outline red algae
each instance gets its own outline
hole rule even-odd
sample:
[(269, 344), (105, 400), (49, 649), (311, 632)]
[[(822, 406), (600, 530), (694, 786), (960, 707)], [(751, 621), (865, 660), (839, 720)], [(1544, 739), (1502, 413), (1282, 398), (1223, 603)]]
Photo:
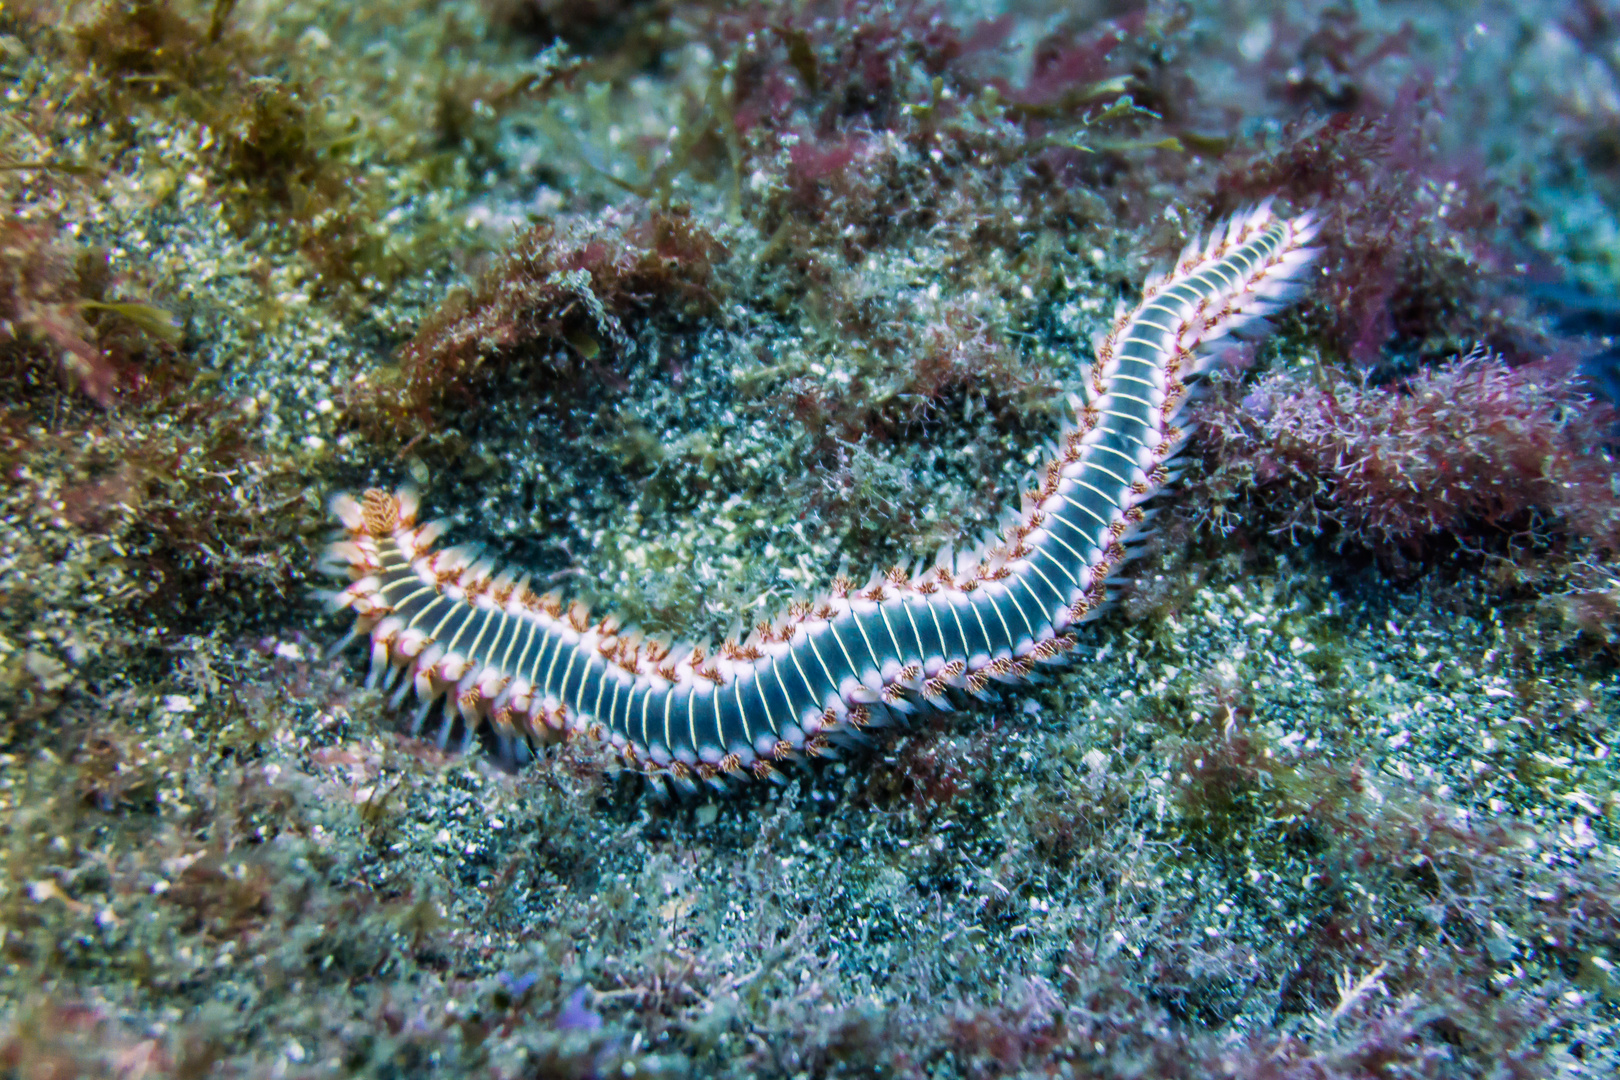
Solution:
[(1321, 369), (1271, 373), (1207, 414), (1217, 465), (1216, 485), (1223, 476), (1247, 475), (1259, 491), (1289, 490), (1289, 497), (1271, 504), (1283, 508), (1277, 531), (1334, 529), (1338, 541), (1378, 548), (1415, 547), (1440, 535), (1528, 533), (1535, 514), (1595, 554), (1613, 553), (1620, 538), (1620, 506), (1610, 482), (1612, 467), (1603, 449), (1610, 413), (1591, 399), (1575, 373), (1548, 364), (1511, 368), (1501, 358), (1478, 352), (1388, 386), (1372, 387), (1354, 377)]

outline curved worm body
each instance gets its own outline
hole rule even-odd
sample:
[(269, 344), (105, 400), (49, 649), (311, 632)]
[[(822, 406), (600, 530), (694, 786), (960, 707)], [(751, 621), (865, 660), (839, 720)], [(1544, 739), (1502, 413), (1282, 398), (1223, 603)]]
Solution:
[(782, 616), (711, 652), (699, 646), (671, 646), (620, 631), (612, 618), (593, 620), (582, 605), (534, 594), (522, 580), (458, 549), (435, 549), (438, 525), (418, 525), (415, 496), (374, 490), (333, 501), (348, 538), (329, 547), (329, 561), (352, 581), (333, 601), (357, 614), (354, 633), (371, 641), (371, 684), (399, 679), (396, 701), (413, 688), (424, 710), (443, 697), (442, 744), (460, 718), (468, 735), (487, 723), (507, 757), (521, 761), (531, 743), (586, 732), (613, 745), (628, 764), (679, 782), (751, 774), (765, 779), (786, 759), (823, 753), (838, 739), (922, 700), (944, 708), (948, 687), (980, 695), (992, 680), (1014, 681), (1075, 647), (1071, 628), (1101, 612), (1108, 580), (1128, 558), (1127, 546), (1145, 522), (1142, 505), (1168, 482), (1167, 464), (1186, 439), (1177, 422), (1191, 382), (1213, 363), (1207, 345), (1287, 302), (1312, 254), (1310, 217), (1279, 218), (1264, 205), (1234, 217), (1186, 249), (1170, 271), (1149, 280), (1137, 309), (1119, 314), (1085, 379), (1088, 391), (1034, 489), (994, 544), (939, 564), (918, 578), (898, 568), (859, 587), (841, 578), (821, 599), (792, 604)]

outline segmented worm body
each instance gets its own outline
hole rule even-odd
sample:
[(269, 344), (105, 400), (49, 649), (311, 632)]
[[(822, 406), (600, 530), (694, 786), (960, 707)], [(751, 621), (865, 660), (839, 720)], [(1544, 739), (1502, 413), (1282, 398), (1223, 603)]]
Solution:
[(1187, 438), (1178, 422), (1190, 383), (1214, 362), (1208, 345), (1286, 302), (1311, 258), (1311, 217), (1277, 218), (1265, 205), (1235, 216), (1185, 251), (1170, 270), (1147, 281), (1140, 305), (1118, 314), (1084, 380), (1086, 389), (1043, 474), (995, 543), (939, 563), (919, 577), (898, 568), (859, 587), (846, 580), (712, 652), (698, 646), (670, 646), (620, 630), (612, 618), (593, 620), (583, 605), (533, 593), (525, 581), (459, 549), (434, 549), (440, 526), (418, 525), (415, 495), (369, 490), (360, 500), (339, 496), (333, 507), (349, 536), (329, 548), (329, 561), (352, 580), (333, 602), (356, 613), (354, 633), (371, 641), (371, 683), (400, 679), (396, 701), (413, 688), (424, 710), (443, 697), (442, 743), (456, 727), (470, 734), (487, 724), (506, 755), (520, 761), (531, 744), (586, 732), (613, 745), (628, 764), (681, 783), (749, 774), (765, 779), (786, 759), (823, 753), (837, 740), (921, 701), (946, 708), (950, 689), (982, 695), (992, 681), (1016, 681), (1075, 647), (1074, 626), (1095, 617), (1146, 516), (1142, 506), (1170, 480), (1167, 464)]

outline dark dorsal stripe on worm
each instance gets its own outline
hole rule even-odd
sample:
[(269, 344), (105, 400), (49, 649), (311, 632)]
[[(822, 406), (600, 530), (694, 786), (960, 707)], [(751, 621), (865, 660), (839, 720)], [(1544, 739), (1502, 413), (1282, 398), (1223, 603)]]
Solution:
[(354, 634), (371, 642), (370, 684), (398, 682), (397, 701), (413, 688), (424, 710), (444, 698), (443, 743), (459, 718), (468, 734), (487, 724), (506, 756), (520, 761), (531, 744), (585, 732), (609, 743), (634, 767), (683, 783), (746, 775), (769, 777), (783, 760), (822, 753), (837, 739), (922, 700), (944, 708), (948, 688), (981, 695), (992, 681), (1015, 681), (1074, 648), (1072, 628), (1103, 610), (1107, 586), (1146, 520), (1142, 506), (1169, 482), (1167, 464), (1187, 438), (1179, 419), (1191, 383), (1214, 362), (1210, 344), (1287, 302), (1315, 251), (1306, 246), (1316, 231), (1309, 215), (1281, 219), (1265, 205), (1236, 215), (1184, 251), (1171, 270), (1148, 281), (1137, 309), (1121, 313), (1099, 343), (1075, 416), (1013, 522), (995, 543), (938, 564), (919, 578), (894, 570), (858, 588), (840, 579), (826, 596), (800, 604), (711, 653), (698, 646), (668, 646), (621, 631), (612, 618), (593, 620), (583, 605), (533, 593), (524, 581), (458, 549), (435, 549), (439, 526), (418, 524), (415, 495), (377, 490), (333, 500), (348, 537), (328, 548), (328, 562), (352, 581), (332, 601), (358, 616)]

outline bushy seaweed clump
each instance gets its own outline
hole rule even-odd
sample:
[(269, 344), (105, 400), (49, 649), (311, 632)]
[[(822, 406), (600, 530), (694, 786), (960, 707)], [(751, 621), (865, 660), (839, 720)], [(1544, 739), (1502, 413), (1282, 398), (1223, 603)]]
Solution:
[(1267, 525), (1292, 537), (1333, 528), (1336, 541), (1381, 549), (1412, 548), (1438, 537), (1488, 533), (1525, 535), (1554, 526), (1595, 555), (1615, 552), (1620, 512), (1612, 482), (1613, 461), (1605, 448), (1610, 412), (1585, 394), (1574, 372), (1559, 374), (1553, 362), (1512, 368), (1499, 357), (1475, 353), (1390, 385), (1378, 386), (1331, 368), (1297, 365), (1268, 374), (1210, 409), (1206, 415), (1218, 462), (1208, 514), (1226, 512), (1225, 500), (1241, 489), (1252, 512), (1265, 503), (1277, 509), (1265, 515)]
[[(1226, 530), (1243, 523), (1297, 541), (1327, 532), (1336, 546), (1371, 551), (1410, 570), (1461, 549), (1508, 558), (1498, 563), (1501, 583), (1591, 593), (1592, 566), (1612, 558), (1617, 507), (1609, 473), (1612, 408), (1577, 371), (1576, 353), (1594, 346), (1559, 338), (1532, 307), (1519, 279), (1534, 262), (1529, 250), (1552, 241), (1526, 224), (1557, 208), (1518, 202), (1503, 178), (1544, 169), (1540, 151), (1565, 153), (1574, 112), (1535, 137), (1503, 123), (1500, 99), (1477, 103), (1437, 76), (1411, 26), (1378, 30), (1362, 14), (1335, 4), (1313, 21), (1296, 12), (1271, 22), (1247, 56), (1272, 95), (1323, 106), (1278, 123), (1248, 145), (1234, 146), (1205, 178), (1217, 207), (1278, 191), (1317, 207), (1324, 250), (1298, 316), (1309, 342), (1274, 339), (1259, 356), (1239, 347), (1228, 356), (1230, 378), (1201, 419), (1208, 425), (1200, 446), (1209, 477), (1188, 487), (1185, 514)], [(1467, 78), (1527, 80), (1552, 76), (1491, 42), (1469, 61)], [(1579, 110), (1575, 90), (1559, 76), (1562, 109)], [(1476, 151), (1482, 145), (1505, 163), (1488, 172)]]
[[(518, 240), (472, 292), (457, 292), (428, 319), (402, 353), (403, 405), (416, 425), (427, 425), (447, 406), (476, 404), (488, 383), (487, 358), (525, 354), (537, 373), (569, 369), (576, 361), (594, 365), (621, 360), (634, 348), (623, 321), (649, 319), (657, 306), (659, 330), (670, 333), (678, 320), (689, 321), (714, 314), (718, 301), (709, 288), (714, 262), (725, 253), (721, 243), (686, 211), (650, 211), (625, 221), (611, 213), (538, 224)], [(461, 396), (457, 403), (441, 400), (447, 392)]]

